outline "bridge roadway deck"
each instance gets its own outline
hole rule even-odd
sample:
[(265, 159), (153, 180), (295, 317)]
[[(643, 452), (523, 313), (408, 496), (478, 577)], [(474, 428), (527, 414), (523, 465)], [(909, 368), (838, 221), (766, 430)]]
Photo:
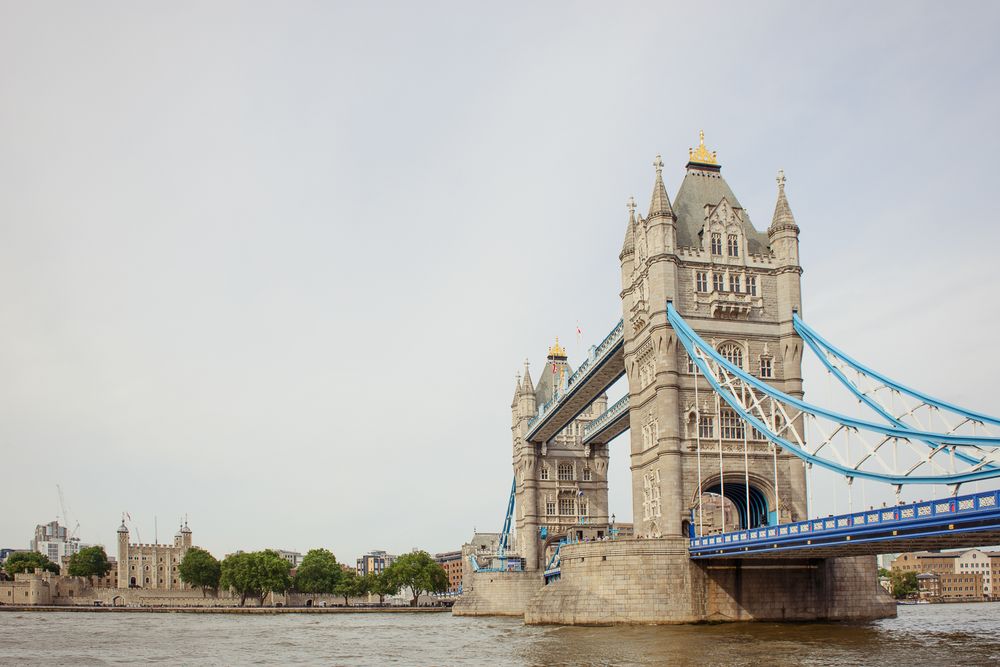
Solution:
[(974, 547), (1000, 543), (1000, 491), (993, 491), (896, 506), (775, 526), (694, 538), (690, 540), (690, 551), (692, 559), (729, 558), (819, 558), (890, 553), (935, 549)]
[(607, 409), (604, 413), (593, 420), (585, 427), (581, 444), (587, 445), (594, 444), (606, 444), (629, 428), (630, 424), (629, 401), (630, 396), (626, 395)]

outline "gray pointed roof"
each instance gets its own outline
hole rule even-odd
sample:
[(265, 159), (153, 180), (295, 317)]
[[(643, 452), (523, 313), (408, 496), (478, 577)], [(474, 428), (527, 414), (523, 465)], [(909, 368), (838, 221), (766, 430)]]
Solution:
[(787, 226), (796, 226), (796, 224), (785, 194), (785, 178), (783, 172), (779, 172), (778, 181), (778, 196), (772, 220), (771, 227), (776, 229)]
[[(546, 360), (546, 366), (542, 373), (538, 382), (535, 386), (535, 394), (537, 405), (541, 406), (551, 400), (554, 394), (555, 387), (560, 380), (560, 371), (562, 375), (562, 382), (565, 382), (572, 375), (573, 370), (567, 361), (553, 360), (551, 358)], [(556, 372), (551, 371), (554, 363), (556, 367)]]
[(750, 254), (767, 255), (769, 243), (767, 236), (757, 231), (752, 224), (747, 213), (721, 175), (719, 168), (703, 168), (689, 163), (685, 176), (674, 200), (673, 209), (676, 219), (676, 237), (678, 247), (695, 247), (699, 249), (702, 245), (700, 235), (705, 224), (705, 205), (716, 206), (725, 198), (733, 208), (741, 209)]
[(649, 210), (647, 215), (647, 219), (651, 219), (655, 217), (673, 215), (673, 210), (662, 179), (662, 161), (659, 155), (657, 155), (654, 165), (656, 169), (656, 175)]

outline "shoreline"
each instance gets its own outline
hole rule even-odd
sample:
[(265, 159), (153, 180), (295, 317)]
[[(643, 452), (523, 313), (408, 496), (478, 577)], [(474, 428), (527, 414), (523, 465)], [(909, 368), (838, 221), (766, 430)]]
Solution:
[(117, 607), (105, 606), (2, 605), (0, 612), (62, 612), (135, 613), (179, 613), (224, 614), (287, 614), (291, 613), (320, 614), (388, 614), (411, 613), (434, 613), (451, 612), (451, 607), (406, 607), (372, 608), (360, 607), (356, 608), (344, 607), (129, 607), (121, 606)]

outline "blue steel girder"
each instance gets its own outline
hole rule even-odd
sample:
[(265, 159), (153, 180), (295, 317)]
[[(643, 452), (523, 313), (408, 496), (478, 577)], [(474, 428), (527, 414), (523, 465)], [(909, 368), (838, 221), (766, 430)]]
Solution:
[(586, 445), (593, 444), (606, 444), (622, 433), (630, 428), (629, 396), (627, 395), (609, 407), (606, 411), (586, 425), (583, 432), (582, 443)]
[(540, 408), (540, 415), (530, 420), (526, 437), (527, 441), (539, 444), (546, 443), (553, 438), (585, 410), (613, 384), (625, 374), (623, 322), (620, 322), (595, 350), (594, 355), (585, 361), (569, 379), (565, 387), (548, 403)]
[(849, 429), (843, 433), (871, 433), (879, 435), (887, 442), (893, 439), (904, 440), (932, 441), (947, 445), (997, 448), (1000, 443), (999, 438), (936, 433), (869, 422), (838, 414), (787, 395), (730, 363), (700, 337), (668, 302), (668, 320), (696, 366), (715, 392), (748, 424), (777, 446), (810, 464), (816, 464), (850, 478), (866, 478), (893, 484), (956, 484), (970, 481), (1000, 477), (1000, 471), (992, 467), (983, 469), (982, 465), (971, 470), (948, 474), (901, 474), (897, 472), (886, 473), (866, 470), (811, 453), (803, 446), (772, 432), (767, 425), (741, 405), (740, 400), (713, 375), (712, 366), (745, 384), (748, 389), (790, 406), (809, 416), (826, 419)]
[(1000, 491), (994, 491), (873, 509), (842, 515), (816, 518), (792, 523), (692, 538), (689, 543), (691, 558), (819, 558), (904, 552), (921, 550), (972, 547), (1000, 543)]

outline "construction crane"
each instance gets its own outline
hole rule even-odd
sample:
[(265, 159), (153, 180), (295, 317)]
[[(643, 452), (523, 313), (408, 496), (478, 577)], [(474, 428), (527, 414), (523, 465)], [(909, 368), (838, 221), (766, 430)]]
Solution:
[(77, 539), (77, 533), (81, 524), (77, 521), (71, 532), (69, 528), (71, 522), (68, 513), (63, 491), (58, 483), (57, 485), (58, 495), (62, 513), (62, 517), (67, 531), (67, 540), (72, 540)]

